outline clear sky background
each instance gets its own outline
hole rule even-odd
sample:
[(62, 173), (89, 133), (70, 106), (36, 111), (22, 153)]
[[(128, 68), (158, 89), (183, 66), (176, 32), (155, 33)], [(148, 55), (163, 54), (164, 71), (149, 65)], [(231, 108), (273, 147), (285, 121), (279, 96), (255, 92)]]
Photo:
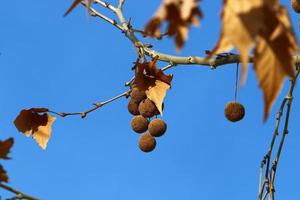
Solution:
[[(66, 18), (61, 17), (72, 1), (51, 0), (47, 1), (28, 0), (26, 1), (2, 1), (0, 8), (0, 93), (0, 139), (15, 137), (15, 144), (10, 155), (13, 159), (2, 163), (9, 173), (11, 186), (29, 194), (36, 196), (44, 200), (87, 199), (125, 200), (195, 200), (199, 199), (212, 200), (226, 199), (237, 200), (252, 200), (257, 198), (259, 171), (259, 165), (269, 145), (275, 125), (275, 116), (281, 100), (287, 91), (285, 86), (274, 107), (267, 123), (263, 123), (263, 99), (251, 64), (246, 85), (240, 88), (238, 98), (246, 108), (246, 115), (244, 120), (238, 123), (229, 123), (223, 115), (225, 103), (233, 100), (235, 65), (227, 65), (214, 70), (200, 66), (180, 66), (168, 72), (174, 74), (172, 89), (168, 92), (165, 102), (164, 118), (168, 125), (167, 133), (157, 140), (157, 147), (152, 153), (146, 154), (140, 151), (137, 145), (139, 136), (132, 131), (130, 125), (131, 116), (127, 110), (127, 99), (122, 99), (110, 104), (82, 119), (77, 116), (65, 118), (58, 117), (53, 126), (52, 137), (45, 152), (32, 140), (17, 131), (12, 122), (21, 109), (35, 107), (47, 107), (56, 111), (81, 111), (90, 107), (92, 103), (102, 101), (125, 91), (124, 83), (132, 77), (131, 67), (136, 55), (132, 44), (114, 27), (97, 18), (88, 17), (84, 8), (80, 6)], [(276, 188), (277, 199), (299, 199), (300, 159), (300, 124), (300, 98), (298, 85), (295, 89), (295, 97), (290, 120), (290, 129), (279, 165)], [(201, 1), (204, 18), (201, 22), (201, 28), (192, 28), (186, 45), (180, 53), (176, 53), (172, 40), (167, 39), (162, 41), (143, 40), (153, 44), (156, 50), (179, 55), (195, 55), (204, 56), (204, 50), (213, 48), (219, 35), (220, 23), (221, 0), (215, 1)], [(159, 5), (160, 0), (142, 1), (127, 0), (123, 11), (127, 19), (131, 16), (133, 27), (142, 28)], [(288, 6), (296, 31), (299, 36), (298, 22), (299, 16), (291, 12), (288, 0), (280, 2)], [(11, 194), (0, 189), (1, 197), (11, 197)], [(104, 9), (99, 8), (103, 13), (115, 17)], [(162, 68), (166, 63), (158, 63)], [(116, 0), (110, 2), (116, 5)]]

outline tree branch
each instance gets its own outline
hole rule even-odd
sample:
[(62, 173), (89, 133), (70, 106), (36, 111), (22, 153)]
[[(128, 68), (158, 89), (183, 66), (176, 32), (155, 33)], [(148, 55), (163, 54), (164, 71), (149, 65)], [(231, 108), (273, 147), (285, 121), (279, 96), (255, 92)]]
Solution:
[[(120, 0), (117, 8), (108, 5), (98, 0), (96, 0), (97, 4), (98, 2), (102, 5), (113, 11), (117, 16), (121, 25), (120, 25), (114, 20), (109, 19), (96, 11), (94, 8), (90, 8), (92, 15), (97, 16), (103, 19), (116, 27), (123, 32), (128, 39), (133, 43), (135, 47), (138, 42), (139, 44), (139, 48), (143, 49), (144, 54), (152, 58), (158, 56), (158, 60), (162, 61), (167, 62), (174, 66), (167, 68), (169, 69), (176, 66), (180, 64), (185, 65), (197, 65), (208, 66), (212, 68), (215, 68), (223, 65), (237, 63), (241, 61), (239, 55), (228, 54), (227, 56), (218, 57), (214, 58), (201, 57), (197, 56), (179, 56), (163, 53), (148, 47), (141, 42), (134, 34), (138, 30), (131, 27), (131, 24), (127, 23), (125, 18), (123, 14), (122, 8), (125, 1), (124, 0)], [(300, 63), (300, 55), (298, 55), (293, 57), (295, 63)], [(249, 63), (253, 63), (253, 57), (249, 55)], [(84, 7), (87, 5), (83, 3)]]
[(116, 12), (116, 8), (107, 2), (104, 2), (100, 0), (94, 0), (94, 3), (96, 3), (104, 7), (109, 9), (110, 10), (115, 13)]
[(2, 188), (12, 193), (16, 194), (16, 196), (12, 198), (9, 199), (22, 200), (38, 200), (38, 198), (33, 197), (29, 195), (23, 193), (17, 190), (12, 188), (12, 187), (5, 185), (2, 183), (0, 183), (0, 188)]
[(120, 30), (123, 31), (122, 25), (121, 27), (115, 20), (109, 18), (102, 14), (98, 12), (93, 8), (92, 7), (88, 7), (86, 2), (84, 1), (82, 1), (81, 4), (87, 8), (88, 8), (91, 13), (91, 16), (98, 17), (102, 19), (111, 24)]
[(85, 118), (88, 114), (100, 108), (101, 107), (114, 101), (121, 98), (122, 97), (126, 97), (130, 95), (131, 90), (126, 91), (112, 98), (102, 102), (94, 103), (94, 107), (91, 108), (85, 111), (79, 112), (58, 112), (50, 110), (47, 112), (52, 113), (58, 115), (62, 117), (64, 117), (72, 115), (79, 115), (82, 117), (80, 118)]
[[(274, 200), (275, 185), (274, 187), (276, 173), (277, 171), (278, 164), (281, 154), (285, 139), (288, 133), (288, 128), (290, 115), (291, 107), (293, 100), (293, 93), (296, 82), (300, 72), (300, 67), (296, 65), (297, 73), (295, 78), (291, 80), (291, 83), (290, 88), (287, 95), (283, 100), (280, 106), (279, 110), (277, 114), (275, 128), (269, 148), (269, 149), (266, 155), (265, 155), (260, 168), (260, 175), (259, 180), (260, 178), (259, 194), (257, 199), (262, 200), (266, 197), (264, 196), (263, 198), (263, 194), (266, 189), (265, 195), (268, 195), (268, 199), (270, 200)], [(274, 149), (274, 145), (279, 134), (279, 128), (284, 110), (284, 109), (287, 105), (287, 109), (285, 115), (284, 127), (279, 145), (276, 156), (273, 162), (272, 166), (271, 167), (270, 160), (271, 162), (272, 153)], [(264, 167), (265, 167), (264, 179), (264, 183), (262, 183), (262, 176), (263, 176), (262, 172)]]

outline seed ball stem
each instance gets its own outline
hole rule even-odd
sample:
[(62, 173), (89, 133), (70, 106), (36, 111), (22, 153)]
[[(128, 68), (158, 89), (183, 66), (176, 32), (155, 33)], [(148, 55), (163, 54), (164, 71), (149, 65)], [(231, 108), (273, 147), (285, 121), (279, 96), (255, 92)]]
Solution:
[(136, 132), (137, 133), (142, 133), (146, 131), (147, 131), (149, 122), (147, 119), (140, 115), (137, 115), (136, 117), (135, 115), (131, 121), (131, 124), (132, 130)]
[(154, 137), (150, 134), (149, 133), (146, 133), (142, 134), (139, 140), (139, 148), (144, 152), (150, 152), (154, 150), (156, 146), (156, 141)]
[(161, 119), (158, 118), (151, 120), (148, 126), (148, 130), (151, 135), (155, 137), (159, 137), (163, 135), (166, 131), (167, 127), (167, 124)]

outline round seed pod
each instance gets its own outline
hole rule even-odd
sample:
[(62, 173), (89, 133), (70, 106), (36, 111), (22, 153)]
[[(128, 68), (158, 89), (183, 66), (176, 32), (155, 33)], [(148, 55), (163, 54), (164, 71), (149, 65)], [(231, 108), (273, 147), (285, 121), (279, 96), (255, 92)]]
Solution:
[(224, 113), (226, 117), (229, 121), (234, 122), (240, 121), (244, 117), (245, 113), (245, 109), (243, 105), (237, 102), (228, 102), (226, 105), (224, 112)]
[(160, 113), (157, 110), (156, 106), (155, 105), (151, 100), (147, 98), (147, 99), (144, 100), (140, 102), (139, 106), (138, 108), (141, 115), (147, 118), (151, 118), (152, 117), (157, 113)]
[(165, 132), (167, 128), (167, 124), (161, 119), (160, 119), (156, 118), (158, 119), (154, 119), (149, 123), (148, 128), (148, 130), (151, 135), (155, 137), (159, 137), (163, 135)]
[(148, 133), (144, 133), (146, 134), (142, 134), (139, 140), (139, 148), (144, 152), (150, 152), (154, 150), (156, 146), (156, 141), (154, 137)]
[(130, 100), (128, 103), (128, 111), (133, 115), (137, 115), (141, 114), (139, 112), (138, 106), (139, 108), (139, 103), (131, 99)]
[(300, 1), (298, 0), (291, 0), (291, 5), (294, 11), (298, 13), (300, 13)]
[(141, 133), (145, 132), (148, 128), (148, 125), (149, 123), (147, 119), (140, 115), (137, 115), (136, 117), (135, 115), (131, 121), (131, 126), (134, 132), (135, 131), (137, 133)]
[(143, 100), (147, 98), (145, 91), (138, 90), (137, 88), (133, 88), (130, 94), (131, 99), (138, 103), (139, 103)]

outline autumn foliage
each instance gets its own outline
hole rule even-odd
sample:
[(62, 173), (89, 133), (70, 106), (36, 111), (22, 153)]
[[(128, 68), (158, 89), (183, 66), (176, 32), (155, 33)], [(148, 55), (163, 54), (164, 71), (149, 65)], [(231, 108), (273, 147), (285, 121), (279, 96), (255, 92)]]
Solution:
[[(212, 49), (203, 59), (206, 64), (212, 59), (217, 59), (223, 53), (227, 53), (235, 48), (239, 54), (239, 61), (242, 65), (241, 83), (245, 83), (247, 74), (248, 63), (253, 62), (257, 80), (264, 96), (264, 110), (263, 119), (267, 120), (268, 116), (277, 97), (280, 92), (286, 77), (295, 79), (296, 75), (295, 61), (293, 57), (299, 50), (298, 42), (296, 37), (286, 8), (280, 4), (278, 0), (224, 0), (221, 15), (222, 26), (218, 40)], [(124, 1), (119, 1), (119, 6), (113, 8), (110, 4), (96, 0), (75, 0), (67, 10), (65, 16), (82, 3), (90, 14), (96, 16), (91, 7), (94, 1), (118, 14), (121, 23), (101, 17), (118, 28), (132, 41), (133, 45), (138, 51), (137, 59), (133, 67), (128, 65), (128, 69), (133, 69), (133, 80), (128, 84), (129, 88), (128, 92), (114, 99), (124, 96), (131, 98), (128, 105), (128, 110), (134, 117), (131, 123), (132, 129), (138, 133), (142, 133), (138, 144), (140, 149), (145, 152), (151, 152), (156, 146), (155, 137), (159, 137), (165, 133), (167, 126), (162, 119), (149, 119), (158, 115), (163, 116), (163, 107), (164, 99), (172, 84), (173, 74), (168, 74), (158, 66), (158, 62), (168, 60), (162, 56), (169, 58), (169, 65), (186, 64), (182, 62), (175, 63), (171, 62), (172, 56), (166, 56), (158, 53), (154, 54), (149, 53), (149, 47), (138, 40), (130, 23), (125, 21), (120, 17), (121, 7)], [(177, 51), (181, 50), (188, 39), (189, 30), (192, 25), (200, 27), (200, 20), (204, 17), (205, 11), (200, 8), (200, 0), (163, 0), (156, 11), (140, 32), (143, 37), (149, 37), (161, 39), (166, 36), (174, 39), (175, 47)], [(52, 111), (47, 108), (34, 108), (21, 110), (14, 123), (18, 131), (23, 133), (27, 137), (32, 137), (42, 149), (46, 149), (49, 140), (51, 136), (52, 125), (56, 118), (49, 114), (56, 114), (62, 117), (70, 115), (79, 115), (83, 117), (109, 102), (101, 104), (94, 104), (95, 107), (85, 112), (73, 113), (66, 114)], [(244, 117), (245, 111), (242, 105), (232, 102), (225, 110), (225, 116), (231, 121), (239, 121)], [(13, 138), (0, 141), (0, 159), (5, 160), (9, 159), (8, 154), (13, 144)], [(8, 177), (6, 171), (0, 163), (0, 182), (8, 182)], [(146, 101), (153, 107), (151, 115), (147, 115), (142, 111)], [(291, 0), (291, 4), (296, 12), (299, 12), (299, 1)], [(189, 64), (196, 64), (191, 61)]]

